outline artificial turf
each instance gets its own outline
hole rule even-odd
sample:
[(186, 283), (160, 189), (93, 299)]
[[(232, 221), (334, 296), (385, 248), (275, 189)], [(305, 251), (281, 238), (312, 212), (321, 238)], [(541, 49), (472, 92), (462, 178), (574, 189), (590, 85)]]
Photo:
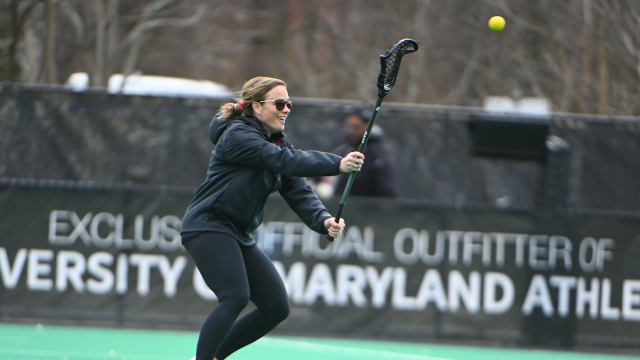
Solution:
[[(74, 360), (78, 359), (139, 360), (187, 360), (194, 356), (198, 333), (190, 332), (54, 326), (0, 324), (0, 359), (32, 360), (47, 359)], [(268, 336), (230, 356), (229, 360), (318, 360), (322, 359), (343, 360), (385, 359), (404, 360), (510, 360), (514, 359), (521, 360), (539, 359), (552, 360), (613, 360), (640, 359), (640, 356), (629, 356), (557, 351), (551, 351), (444, 345), (375, 341)]]

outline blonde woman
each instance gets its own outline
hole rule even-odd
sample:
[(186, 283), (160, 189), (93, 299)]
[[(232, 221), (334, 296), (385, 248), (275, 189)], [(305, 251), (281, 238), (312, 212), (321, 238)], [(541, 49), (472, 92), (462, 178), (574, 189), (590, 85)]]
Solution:
[[(264, 205), (269, 195), (277, 190), (305, 224), (318, 233), (338, 237), (344, 228), (344, 220), (336, 223), (306, 181), (305, 177), (332, 176), (344, 172), (360, 171), (365, 157), (360, 152), (353, 152), (344, 157), (324, 152), (295, 150), (283, 130), (292, 106), (285, 84), (282, 80), (266, 77), (257, 77), (246, 82), (241, 92), (241, 101), (224, 104), (210, 125), (209, 136), (215, 147), (212, 153), (206, 180), (198, 189), (185, 214), (181, 233), (183, 244), (195, 262), (206, 283), (218, 297), (219, 303), (205, 320), (200, 333), (195, 358), (199, 360), (224, 359), (237, 350), (259, 339), (287, 317), (289, 312), (289, 301), (283, 282), (269, 258), (256, 245), (251, 233), (261, 224)], [(252, 301), (258, 308), (237, 319), (248, 301)]]

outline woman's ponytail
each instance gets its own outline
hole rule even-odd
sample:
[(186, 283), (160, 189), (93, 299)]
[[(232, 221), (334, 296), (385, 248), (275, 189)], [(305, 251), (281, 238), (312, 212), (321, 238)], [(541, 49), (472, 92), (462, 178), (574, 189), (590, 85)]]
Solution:
[(223, 113), (219, 117), (226, 119), (232, 118), (239, 117), (243, 115), (243, 108), (240, 104), (231, 102), (230, 102), (221, 106), (220, 110), (219, 108), (219, 112)]

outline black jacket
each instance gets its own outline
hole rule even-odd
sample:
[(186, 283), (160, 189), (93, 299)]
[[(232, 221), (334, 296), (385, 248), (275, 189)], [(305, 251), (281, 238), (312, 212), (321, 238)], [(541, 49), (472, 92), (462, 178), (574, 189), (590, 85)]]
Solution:
[(262, 222), (264, 206), (269, 195), (277, 190), (295, 213), (313, 230), (323, 234), (328, 234), (323, 222), (329, 215), (326, 209), (303, 177), (330, 176), (339, 174), (340, 156), (323, 152), (295, 150), (285, 133), (277, 133), (269, 137), (258, 118), (250, 116), (231, 119), (214, 118), (209, 129), (210, 140), (216, 145), (211, 157), (206, 180), (198, 189), (183, 218), (181, 234), (184, 242), (197, 233), (209, 231), (226, 233), (233, 236), (244, 245), (254, 245), (255, 241), (252, 237), (252, 233)]

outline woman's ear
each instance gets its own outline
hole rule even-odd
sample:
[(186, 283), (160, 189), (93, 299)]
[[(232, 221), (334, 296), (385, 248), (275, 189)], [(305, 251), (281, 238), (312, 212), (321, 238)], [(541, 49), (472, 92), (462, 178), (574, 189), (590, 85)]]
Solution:
[(252, 106), (254, 113), (255, 114), (259, 116), (260, 114), (259, 107), (260, 109), (260, 104), (256, 101), (255, 100), (252, 104)]

